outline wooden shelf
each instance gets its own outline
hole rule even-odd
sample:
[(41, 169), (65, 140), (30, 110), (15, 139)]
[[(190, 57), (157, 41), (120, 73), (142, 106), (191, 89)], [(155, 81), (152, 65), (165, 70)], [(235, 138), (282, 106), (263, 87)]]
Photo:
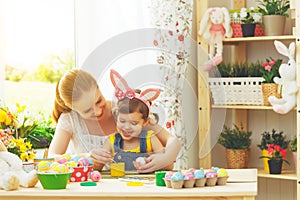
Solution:
[(286, 170), (282, 171), (282, 174), (270, 174), (266, 172), (262, 169), (258, 169), (258, 177), (265, 178), (279, 179), (292, 180), (297, 180), (297, 175), (295, 171), (291, 170)]
[(230, 38), (226, 38), (222, 41), (225, 43), (242, 42), (251, 42), (258, 41), (279, 40), (295, 40), (296, 38), (295, 36), (291, 35), (284, 35), (280, 36), (267, 36), (251, 37), (246, 37)]
[(272, 110), (272, 107), (271, 106), (267, 106), (253, 105), (212, 105), (212, 108), (216, 108), (223, 109), (221, 108), (234, 109), (246, 109), (261, 110)]
[[(252, 105), (214, 105), (213, 103), (212, 108), (223, 109), (238, 109), (255, 110), (272, 110), (272, 106), (268, 106)], [(295, 106), (294, 110), (298, 109)]]

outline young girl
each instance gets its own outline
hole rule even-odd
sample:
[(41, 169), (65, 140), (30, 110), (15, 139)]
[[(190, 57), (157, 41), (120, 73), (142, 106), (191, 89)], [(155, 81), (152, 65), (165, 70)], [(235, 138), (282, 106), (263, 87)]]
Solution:
[[(144, 129), (148, 124), (150, 120), (149, 116), (151, 101), (155, 100), (159, 96), (160, 90), (158, 89), (147, 89), (140, 94), (135, 92), (130, 88), (128, 86), (125, 80), (115, 71), (111, 70), (110, 78), (116, 90), (115, 96), (116, 96), (118, 100), (117, 106), (114, 111), (117, 133), (111, 134), (104, 144), (103, 148), (110, 152), (114, 155), (113, 160), (116, 162), (125, 162), (125, 171), (131, 171), (136, 170), (136, 168), (144, 163), (143, 159), (154, 153), (159, 153), (163, 152), (163, 147), (156, 136), (153, 135), (153, 131)], [(93, 167), (100, 170), (103, 168), (104, 164)], [(173, 169), (173, 164), (172, 164), (164, 168), (169, 170)], [(142, 160), (136, 161), (137, 157)]]

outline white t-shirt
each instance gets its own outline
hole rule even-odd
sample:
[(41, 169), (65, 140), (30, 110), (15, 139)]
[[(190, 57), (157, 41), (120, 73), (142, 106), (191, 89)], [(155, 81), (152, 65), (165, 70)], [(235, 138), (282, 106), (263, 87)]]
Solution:
[(91, 149), (96, 148), (101, 148), (107, 136), (102, 136), (90, 135), (90, 134), (86, 125), (83, 119), (78, 113), (74, 111), (70, 111), (70, 112), (61, 114), (58, 120), (57, 127), (57, 129), (62, 129), (72, 134), (70, 142), (67, 151), (67, 153), (71, 154), (82, 153), (88, 153)]

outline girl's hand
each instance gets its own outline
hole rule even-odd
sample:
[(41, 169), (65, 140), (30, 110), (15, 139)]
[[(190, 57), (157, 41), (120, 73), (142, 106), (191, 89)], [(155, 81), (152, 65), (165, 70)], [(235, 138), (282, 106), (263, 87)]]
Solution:
[(104, 164), (111, 161), (112, 160), (111, 155), (111, 153), (105, 149), (101, 148), (96, 148), (98, 149), (92, 149), (90, 152), (90, 156), (93, 160), (94, 163), (99, 164)]
[(165, 153), (159, 153), (157, 154), (153, 154), (151, 155), (147, 158), (145, 158), (146, 164), (144, 165), (135, 165), (136, 168), (138, 173), (149, 173), (154, 171), (159, 170), (166, 168), (171, 165), (173, 164), (173, 160), (170, 160)]

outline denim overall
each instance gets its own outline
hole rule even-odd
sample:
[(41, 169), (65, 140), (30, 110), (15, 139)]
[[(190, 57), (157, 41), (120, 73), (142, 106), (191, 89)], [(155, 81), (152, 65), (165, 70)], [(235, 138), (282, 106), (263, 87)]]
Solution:
[(146, 141), (147, 131), (145, 130), (143, 130), (139, 137), (140, 139), (140, 152), (126, 152), (122, 150), (123, 144), (123, 140), (120, 134), (119, 133), (115, 134), (114, 149), (115, 154), (114, 156), (114, 160), (117, 162), (124, 162), (125, 164), (125, 171), (136, 171), (136, 169), (133, 164), (133, 160), (134, 161), (139, 157), (148, 157), (149, 155), (147, 152), (147, 145)]

